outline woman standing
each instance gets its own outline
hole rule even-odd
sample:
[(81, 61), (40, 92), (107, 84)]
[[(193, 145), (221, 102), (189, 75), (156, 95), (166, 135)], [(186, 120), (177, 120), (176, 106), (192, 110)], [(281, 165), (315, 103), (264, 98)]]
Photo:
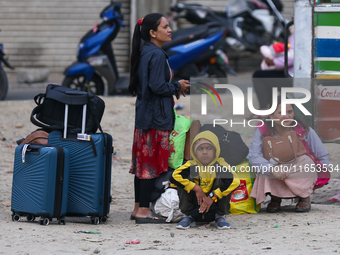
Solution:
[[(153, 13), (147, 15), (136, 24), (134, 32), (132, 44), (131, 65), (129, 91), (133, 96), (137, 96), (136, 102), (135, 123), (134, 139), (132, 153), (132, 165), (129, 172), (135, 175), (134, 183), (135, 195), (135, 207), (131, 215), (131, 219), (136, 219), (136, 223), (161, 223), (165, 221), (154, 216), (149, 208), (151, 193), (154, 187), (155, 179), (163, 172), (167, 172), (169, 155), (168, 146), (170, 133), (174, 126), (174, 103), (173, 94), (179, 99), (181, 92), (185, 97), (185, 93), (190, 86), (187, 81), (183, 80), (177, 81), (172, 81), (173, 75), (172, 71), (167, 60), (168, 56), (161, 48), (165, 42), (171, 41), (171, 31), (168, 20), (162, 15), (157, 13)], [(142, 42), (145, 42), (142, 48)]]
[[(329, 179), (329, 173), (326, 168), (329, 163), (329, 155), (317, 134), (312, 128), (299, 121), (294, 118), (294, 109), (292, 105), (287, 105), (287, 115), (281, 115), (281, 103), (278, 98), (278, 106), (274, 113), (269, 116), (272, 121), (263, 125), (256, 130), (249, 152), (249, 161), (252, 166), (259, 170), (250, 196), (256, 199), (257, 204), (261, 204), (269, 193), (271, 200), (267, 207), (267, 212), (275, 212), (279, 211), (282, 198), (293, 198), (298, 197), (299, 201), (296, 206), (295, 211), (300, 212), (308, 212), (311, 208), (310, 196), (318, 179), (318, 174), (320, 179), (322, 175), (315, 170), (319, 167), (316, 163), (320, 163), (323, 167), (319, 169), (327, 176), (325, 180), (322, 180), (324, 185)], [(279, 155), (272, 156), (269, 161), (264, 157), (263, 148), (264, 144), (262, 140), (265, 136), (278, 137), (282, 137), (286, 132), (294, 130), (306, 149), (306, 153), (298, 157), (296, 161), (291, 163), (279, 164), (276, 160), (275, 156), (283, 156)], [(295, 126), (293, 125), (298, 124), (293, 128), (288, 126)], [(286, 169), (290, 170), (286, 173)]]

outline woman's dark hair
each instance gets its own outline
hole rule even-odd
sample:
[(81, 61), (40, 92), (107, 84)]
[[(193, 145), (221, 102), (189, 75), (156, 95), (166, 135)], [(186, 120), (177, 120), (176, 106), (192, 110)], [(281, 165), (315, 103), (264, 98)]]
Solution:
[[(305, 122), (296, 117), (294, 113), (294, 117), (293, 119), (299, 124), (306, 130), (307, 130), (308, 126)], [(275, 132), (275, 127), (271, 127), (273, 126), (269, 123), (273, 123), (272, 122), (268, 123), (270, 122), (265, 122), (265, 124), (268, 129), (271, 133), (272, 134), (276, 133)], [(277, 109), (276, 107), (275, 112), (278, 108), (280, 104), (281, 106), (281, 96), (278, 96), (277, 101)], [(295, 113), (295, 105), (292, 105), (294, 111)]]
[(141, 40), (147, 41), (151, 40), (150, 30), (158, 31), (157, 30), (163, 16), (162, 14), (156, 13), (152, 13), (145, 16), (143, 20), (141, 26), (138, 21), (135, 27), (134, 32), (132, 40), (132, 50), (130, 62), (130, 81), (128, 89), (131, 95), (136, 96), (137, 91), (138, 75), (138, 68), (140, 60)]

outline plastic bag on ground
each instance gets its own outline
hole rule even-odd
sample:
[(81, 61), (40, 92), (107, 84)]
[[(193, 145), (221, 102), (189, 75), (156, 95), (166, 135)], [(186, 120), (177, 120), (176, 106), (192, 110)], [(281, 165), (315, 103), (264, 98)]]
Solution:
[(152, 205), (152, 208), (154, 212), (155, 213), (162, 216), (167, 218), (165, 222), (178, 222), (183, 219), (185, 215), (180, 211), (179, 206), (179, 199), (178, 195), (177, 190), (172, 188), (168, 188), (164, 193), (162, 193), (161, 197), (156, 200)]

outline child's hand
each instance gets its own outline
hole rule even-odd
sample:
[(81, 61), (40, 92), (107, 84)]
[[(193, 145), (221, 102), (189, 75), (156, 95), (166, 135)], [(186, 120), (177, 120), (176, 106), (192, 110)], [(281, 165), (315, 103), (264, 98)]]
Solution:
[(201, 205), (202, 204), (204, 199), (206, 196), (201, 187), (197, 185), (195, 185), (193, 189), (193, 191), (195, 191), (197, 199), (198, 205)]
[(205, 197), (202, 204), (201, 205), (199, 209), (199, 213), (201, 213), (208, 212), (212, 204), (213, 204), (213, 200), (209, 197), (205, 196)]

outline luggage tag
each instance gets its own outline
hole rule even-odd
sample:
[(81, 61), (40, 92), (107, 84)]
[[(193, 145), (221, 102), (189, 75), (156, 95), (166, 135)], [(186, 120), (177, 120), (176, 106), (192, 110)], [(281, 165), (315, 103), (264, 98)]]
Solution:
[(84, 134), (80, 133), (77, 134), (77, 139), (80, 140), (90, 141), (91, 139), (91, 135)]

